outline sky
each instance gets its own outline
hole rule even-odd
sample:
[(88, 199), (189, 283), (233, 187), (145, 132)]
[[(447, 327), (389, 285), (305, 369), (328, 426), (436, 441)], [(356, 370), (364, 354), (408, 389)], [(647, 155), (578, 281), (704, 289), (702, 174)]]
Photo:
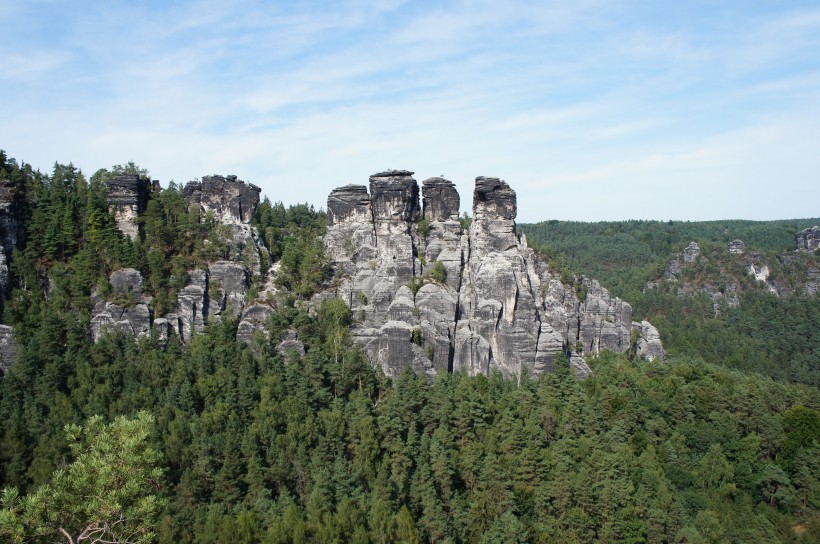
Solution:
[(475, 176), (496, 176), (507, 181), (518, 195), (518, 221), (657, 219), (661, 220), (770, 219), (817, 217), (820, 207), (820, 1), (700, 1), (397, 1), (271, 2), (214, 0), (125, 2), (0, 0), (0, 146), (8, 155), (49, 173), (55, 162), (75, 164), (89, 177), (98, 169), (134, 161), (163, 183), (182, 183), (210, 174), (233, 174), (260, 187), (269, 200), (323, 207), (332, 188), (352, 183), (367, 184), (369, 175), (387, 169), (409, 169), (418, 181), (437, 175), (456, 182), (465, 212), (470, 210)]

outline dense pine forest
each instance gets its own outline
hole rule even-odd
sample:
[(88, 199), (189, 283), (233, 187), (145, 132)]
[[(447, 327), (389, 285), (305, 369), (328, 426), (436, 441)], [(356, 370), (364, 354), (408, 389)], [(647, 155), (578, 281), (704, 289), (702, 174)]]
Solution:
[[(186, 205), (179, 185), (153, 191), (135, 241), (121, 234), (105, 201), (106, 181), (119, 172), (148, 176), (133, 163), (102, 170), (88, 178), (71, 165), (55, 165), (52, 174), (43, 174), (0, 153), (0, 184), (16, 197), (21, 226), (10, 264), (3, 323), (13, 327), (17, 358), (0, 381), (0, 535), (2, 542), (76, 542), (102, 536), (117, 542), (207, 543), (388, 542), (484, 543), (613, 542), (641, 543), (820, 542), (820, 392), (817, 381), (820, 307), (816, 297), (773, 297), (750, 283), (737, 306), (715, 314), (711, 302), (643, 286), (660, 277), (672, 254), (693, 238), (709, 252), (728, 236), (776, 256), (792, 248), (797, 222), (727, 223), (719, 235), (704, 225), (701, 234), (658, 223), (624, 223), (624, 243), (589, 242), (610, 226), (572, 224), (578, 238), (559, 224), (522, 227), (558, 269), (595, 277), (658, 326), (671, 358), (652, 362), (620, 353), (587, 358), (593, 375), (579, 382), (560, 356), (553, 374), (515, 378), (440, 373), (433, 382), (408, 370), (393, 382), (372, 365), (350, 338), (351, 310), (339, 299), (311, 303), (311, 296), (333, 278), (320, 242), (327, 218), (310, 206), (262, 202), (253, 221), (270, 255), (281, 264), (274, 280), (282, 294), (273, 301), (268, 333), (247, 346), (236, 339), (238, 321), (226, 314), (188, 342), (110, 333), (94, 344), (88, 333), (93, 297), (110, 296), (109, 273), (125, 266), (141, 271), (156, 314), (164, 312), (185, 283), (188, 270), (222, 255), (220, 224)], [(297, 331), (305, 353), (276, 349), (289, 330)], [(658, 245), (628, 242), (642, 237), (660, 225)]]
[[(795, 231), (820, 224), (820, 217), (799, 220), (682, 222), (636, 221), (588, 223), (554, 221), (519, 225), (531, 245), (540, 249), (555, 266), (565, 271), (598, 279), (615, 294), (632, 303), (636, 319), (648, 319), (660, 330), (665, 347), (669, 353), (698, 358), (711, 363), (765, 374), (778, 380), (820, 386), (820, 297), (805, 295), (801, 290), (807, 281), (806, 271), (820, 267), (820, 257), (815, 253), (795, 252)], [(692, 241), (697, 242), (706, 258), (686, 268), (680, 281), (665, 281), (664, 274), (670, 263)], [(746, 269), (750, 253), (770, 268), (772, 279), (785, 286), (785, 293), (779, 296), (770, 292), (766, 284), (755, 280)], [(723, 292), (731, 284), (739, 301), (736, 306), (724, 305), (716, 310), (707, 293), (697, 288), (710, 284)], [(731, 254), (726, 246), (737, 238), (745, 243), (745, 256)], [(696, 289), (681, 296), (682, 283), (694, 285)]]

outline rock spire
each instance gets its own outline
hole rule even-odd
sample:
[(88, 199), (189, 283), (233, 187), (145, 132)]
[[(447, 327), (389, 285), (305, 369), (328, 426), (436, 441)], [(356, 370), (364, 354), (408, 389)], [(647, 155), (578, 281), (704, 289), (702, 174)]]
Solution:
[[(422, 181), (422, 209), (419, 205), (419, 187), (409, 170), (392, 170), (370, 176), (369, 194), (364, 185), (349, 185), (333, 190), (328, 199), (328, 230), (325, 240), (327, 254), (336, 267), (339, 281), (325, 296), (340, 296), (354, 311), (353, 335), (373, 361), (394, 377), (407, 365), (428, 375), (463, 370), (471, 374), (496, 372), (515, 377), (525, 371), (533, 375), (551, 371), (557, 354), (566, 353), (577, 376), (590, 373), (582, 355), (606, 349), (622, 352), (632, 348), (651, 358), (665, 356), (655, 328), (648, 323), (632, 323), (630, 305), (612, 296), (594, 280), (579, 280), (579, 287), (563, 285), (557, 274), (515, 235), (516, 193), (506, 182), (494, 177), (476, 177), (473, 204), (473, 220), (467, 233), (458, 220), (460, 199), (453, 183), (438, 176)], [(631, 346), (632, 328), (637, 332), (638, 342)]]

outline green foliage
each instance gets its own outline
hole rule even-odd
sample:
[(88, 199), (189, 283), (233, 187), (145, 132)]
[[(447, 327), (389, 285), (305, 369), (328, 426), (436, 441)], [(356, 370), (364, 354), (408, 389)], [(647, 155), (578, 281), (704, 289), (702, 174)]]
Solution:
[(99, 416), (91, 417), (84, 426), (70, 425), (66, 428), (74, 461), (65, 468), (55, 471), (49, 483), (39, 487), (29, 495), (21, 497), (15, 488), (4, 488), (0, 513), (0, 535), (9, 542), (51, 542), (65, 539), (69, 542), (93, 541), (98, 542), (147, 543), (155, 540), (154, 524), (164, 503), (155, 494), (160, 485), (162, 470), (157, 466), (160, 456), (148, 443), (153, 430), (154, 418), (143, 411), (133, 419), (119, 417), (107, 426)]
[(698, 241), (706, 254), (708, 249), (703, 245), (711, 242), (724, 247), (735, 239), (744, 240), (748, 252), (754, 250), (777, 254), (794, 248), (794, 232), (820, 223), (820, 218), (808, 218), (782, 221), (745, 221), (741, 220), (698, 222), (627, 221), (590, 223), (552, 220), (534, 224), (519, 224), (518, 228), (527, 236), (528, 244), (535, 248), (549, 248), (548, 253), (565, 258), (569, 267), (599, 281), (610, 289), (615, 295), (630, 301), (635, 300), (642, 290), (645, 283), (658, 277), (657, 271), (666, 267), (671, 256), (693, 240)]
[(444, 266), (443, 262), (436, 260), (433, 264), (431, 276), (434, 280), (440, 283), (445, 283), (447, 279), (447, 272)]
[[(280, 202), (273, 204), (266, 197), (258, 207), (253, 222), (262, 234), (273, 261), (279, 260), (285, 253), (286, 245), (295, 238), (304, 241), (314, 239), (324, 234), (326, 227), (326, 214), (322, 211), (315, 211), (311, 205), (305, 204), (294, 205), (287, 208)], [(351, 256), (355, 250), (352, 240), (343, 242), (345, 250)]]
[[(820, 405), (817, 392), (686, 360), (652, 363), (609, 354), (590, 360), (594, 373), (583, 383), (572, 378), (565, 356), (555, 360), (556, 373), (517, 382), (497, 376), (440, 375), (433, 383), (405, 371), (392, 388), (349, 339), (350, 308), (337, 299), (324, 302), (312, 317), (296, 306), (277, 309), (280, 330), (295, 327), (308, 352), (301, 358), (293, 352), (284, 360), (271, 345), (253, 353), (236, 342), (229, 324), (213, 324), (186, 347), (173, 343), (166, 351), (149, 340), (137, 344), (112, 337), (95, 345), (72, 343), (69, 350), (40, 348), (46, 359), (24, 357), (0, 383), (3, 481), (34, 495), (40, 487), (31, 481), (35, 467), (56, 467), (67, 451), (65, 444), (47, 444), (48, 412), (70, 420), (101, 412), (112, 418), (144, 408), (153, 412), (164, 473), (155, 494), (169, 499), (155, 528), (160, 542), (420, 541), (487, 542), (612, 541), (651, 542), (673, 541), (681, 531), (719, 540), (732, 533), (742, 542), (789, 541), (774, 527), (771, 511), (795, 524), (816, 517), (820, 474), (816, 443), (810, 441), (813, 417), (804, 412)], [(799, 444), (791, 466), (782, 465), (792, 432)], [(65, 374), (63, 385), (43, 379), (59, 370)], [(53, 485), (52, 469), (45, 469), (41, 485)], [(85, 428), (99, 428), (101, 419), (92, 418)]]
[(468, 215), (466, 211), (465, 210), (459, 220), (461, 227), (463, 231), (468, 231), (472, 222), (472, 218)]
[(423, 280), (413, 275), (409, 280), (407, 285), (410, 290), (415, 297), (418, 291), (423, 285)]
[(426, 238), (429, 233), (430, 222), (426, 217), (422, 217), (417, 224), (417, 232), (421, 238)]
[[(781, 299), (750, 291), (738, 309), (726, 309), (717, 320), (708, 297), (679, 298), (668, 292), (648, 293), (636, 302), (636, 314), (656, 318), (673, 359), (666, 362), (649, 362), (607, 353), (588, 359), (594, 373), (582, 383), (573, 378), (566, 355), (556, 356), (553, 374), (517, 378), (441, 373), (432, 381), (407, 369), (391, 383), (350, 340), (351, 310), (342, 300), (306, 301), (328, 277), (317, 236), (324, 230), (324, 216), (305, 205), (287, 208), (264, 201), (255, 221), (283, 273), (275, 280), (293, 296), (276, 302), (269, 322), (270, 338), (249, 347), (236, 341), (236, 320), (210, 324), (187, 345), (109, 335), (93, 345), (87, 336), (91, 290), (106, 296), (108, 271), (127, 264), (142, 271), (157, 308), (170, 307), (173, 291), (186, 285), (188, 269), (225, 250), (217, 224), (186, 207), (176, 185), (151, 196), (140, 239), (132, 244), (113, 228), (96, 175), (87, 183), (67, 166), (54, 176), (43, 176), (0, 155), (0, 173), (22, 196), (28, 242), (17, 249), (11, 263), (14, 291), (5, 312), (19, 342), (18, 360), (0, 381), (0, 487), (8, 488), (0, 515), (3, 541), (18, 541), (47, 526), (49, 542), (62, 540), (52, 533), (58, 520), (72, 537), (113, 510), (104, 498), (113, 495), (146, 540), (153, 530), (159, 543), (284, 542), (806, 542), (820, 539), (820, 447), (817, 440), (818, 390), (726, 369), (726, 365), (773, 374), (785, 381), (812, 379), (817, 309), (813, 300)], [(584, 285), (574, 279), (580, 257), (540, 250), (582, 299)], [(296, 333), (306, 353), (276, 350), (286, 333)], [(52, 221), (49, 208), (60, 217), (76, 212), (80, 227)], [(79, 227), (79, 242), (63, 244), (60, 231)], [(410, 336), (432, 358), (419, 327)], [(788, 376), (772, 366), (789, 360)], [(78, 492), (92, 500), (71, 500)], [(70, 424), (71, 440), (60, 431)], [(424, 280), (412, 279), (416, 292)]]
[[(820, 370), (816, 355), (820, 347), (820, 298), (801, 295), (807, 271), (819, 263), (812, 254), (793, 254), (781, 259), (781, 253), (794, 248), (794, 231), (820, 222), (817, 218), (798, 220), (757, 222), (749, 221), (684, 222), (633, 221), (589, 223), (551, 221), (518, 227), (527, 235), (529, 244), (561, 277), (563, 283), (574, 286), (582, 302), (586, 295), (582, 282), (576, 282), (570, 269), (599, 280), (613, 294), (631, 302), (635, 319), (647, 319), (657, 327), (668, 353), (701, 358), (707, 362), (765, 374), (779, 380), (820, 386)], [(754, 252), (764, 255), (772, 276), (787, 289), (797, 290), (796, 294), (777, 297), (748, 275), (744, 257), (728, 254), (727, 243), (737, 238), (745, 240), (747, 254)], [(683, 269), (679, 281), (664, 281), (664, 274), (669, 263), (690, 240), (698, 240), (704, 259)], [(716, 315), (712, 300), (699, 289), (706, 283), (725, 293), (728, 283), (737, 283), (740, 306), (721, 305)], [(681, 294), (683, 284), (694, 286), (695, 294)], [(657, 288), (645, 288), (649, 281), (655, 282)]]
[[(276, 285), (289, 291), (293, 297), (302, 300), (309, 299), (330, 276), (331, 272), (320, 237), (325, 232), (326, 218), (324, 212), (316, 212), (311, 205), (302, 204), (286, 208), (280, 203), (272, 204), (266, 198), (258, 208), (253, 222), (264, 235), (264, 242), (272, 258), (281, 262), (280, 270), (275, 279)], [(351, 240), (349, 246), (345, 240), (345, 251), (352, 256), (354, 249)]]

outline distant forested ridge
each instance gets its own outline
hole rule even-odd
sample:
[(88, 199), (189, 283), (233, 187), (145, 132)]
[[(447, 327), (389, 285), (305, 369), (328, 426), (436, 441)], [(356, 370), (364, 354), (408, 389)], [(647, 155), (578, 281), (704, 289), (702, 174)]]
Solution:
[[(766, 368), (738, 371), (730, 343), (708, 357), (700, 343), (687, 356), (684, 342), (702, 337), (684, 330), (697, 320), (737, 335), (737, 350), (753, 343), (783, 302), (807, 305), (789, 313), (799, 323), (818, 315), (812, 299), (770, 297), (762, 290), (750, 290), (737, 306), (714, 316), (713, 301), (667, 293), (661, 285), (646, 292), (685, 307), (665, 325), (677, 353), (665, 362), (644, 360), (632, 352), (587, 357), (592, 375), (577, 381), (565, 356), (557, 356), (552, 373), (514, 377), (440, 373), (433, 381), (408, 369), (389, 380), (351, 339), (350, 324), (358, 318), (340, 298), (309, 302), (333, 277), (319, 237), (324, 233), (326, 214), (309, 206), (262, 202), (251, 220), (257, 246), (279, 263), (275, 278), (250, 277), (246, 297), (268, 307), (267, 334), (238, 335), (243, 321), (231, 312), (227, 283), (208, 285), (207, 296), (222, 313), (185, 341), (158, 328), (136, 336), (120, 328), (102, 329), (95, 343), (89, 331), (96, 306), (132, 311), (145, 304), (157, 315), (172, 315), (180, 294), (191, 297), (186, 271), (233, 256), (252, 262), (215, 217), (187, 204), (181, 187), (153, 188), (134, 238), (117, 228), (118, 213), (108, 205), (106, 179), (119, 174), (147, 180), (147, 171), (131, 164), (98, 171), (89, 178), (73, 166), (56, 164), (50, 174), (41, 173), (0, 153), (0, 195), (14, 193), (16, 231), (1, 225), (4, 244), (11, 244), (3, 325), (12, 331), (17, 349), (0, 385), (0, 542), (69, 542), (67, 536), (105, 536), (113, 541), (187, 543), (403, 542), (472, 543), (628, 542), (632, 543), (817, 542), (820, 537), (820, 394), (816, 386), (769, 379)], [(133, 269), (144, 279), (138, 292), (110, 284), (111, 272)], [(553, 249), (553, 266), (584, 272)], [(744, 325), (729, 320), (733, 311), (749, 312)], [(780, 350), (812, 350), (810, 345), (781, 345)], [(779, 320), (784, 330), (798, 326), (783, 316)], [(798, 342), (783, 331), (780, 342)]]
[[(596, 278), (614, 293), (630, 301), (638, 319), (649, 319), (659, 330), (668, 353), (699, 357), (709, 362), (762, 373), (781, 380), (820, 385), (820, 298), (816, 294), (820, 278), (820, 259), (816, 252), (796, 251), (795, 232), (820, 224), (820, 217), (799, 220), (679, 222), (637, 221), (588, 223), (556, 221), (519, 225), (520, 231), (526, 234), (531, 245), (539, 248), (556, 268)], [(700, 248), (687, 264), (685, 250), (692, 241)], [(742, 254), (730, 252), (729, 244), (737, 239), (743, 242)], [(751, 266), (755, 272), (765, 272), (766, 280), (759, 280), (749, 272)]]

